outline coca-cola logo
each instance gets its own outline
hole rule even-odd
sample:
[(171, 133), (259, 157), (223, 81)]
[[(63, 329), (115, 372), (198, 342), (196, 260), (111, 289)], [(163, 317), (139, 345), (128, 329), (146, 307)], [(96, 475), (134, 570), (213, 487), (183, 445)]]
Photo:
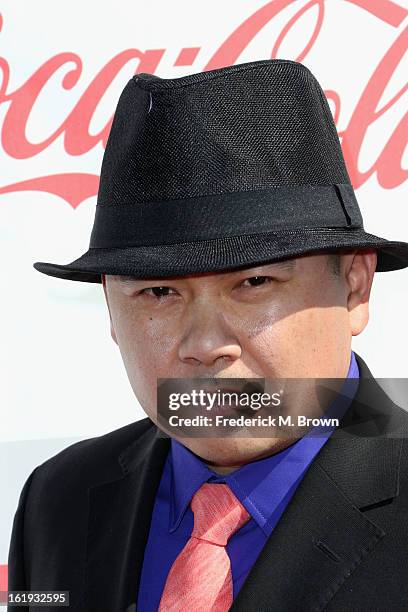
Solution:
[[(112, 117), (98, 134), (90, 134), (90, 124), (98, 104), (119, 72), (131, 62), (139, 61), (135, 72), (155, 73), (166, 50), (162, 49), (141, 50), (135, 48), (124, 50), (111, 59), (92, 79), (79, 99), (59, 127), (40, 142), (31, 142), (27, 136), (27, 122), (41, 92), (57, 71), (67, 68), (59, 86), (66, 90), (74, 90), (82, 73), (82, 60), (76, 53), (64, 52), (53, 56), (41, 65), (23, 84), (12, 92), (9, 87), (10, 65), (5, 58), (0, 57), (2, 80), (0, 87), (0, 102), (8, 105), (1, 128), (2, 147), (7, 155), (18, 160), (31, 158), (39, 154), (62, 135), (66, 154), (72, 156), (84, 155), (100, 143), (105, 147), (112, 121)], [(359, 157), (368, 129), (395, 105), (407, 89), (407, 84), (380, 108), (380, 100), (389, 82), (397, 70), (407, 48), (408, 32), (408, 27), (399, 33), (370, 76), (361, 75), (362, 91), (346, 127), (339, 134), (351, 181), (356, 189), (376, 173), (378, 183), (384, 188), (390, 189), (399, 186), (406, 178), (407, 170), (402, 167), (402, 159), (408, 136), (408, 113), (404, 115), (383, 144), (382, 150), (370, 168), (363, 172), (359, 170)], [(258, 33), (294, 0), (272, 0), (252, 14), (228, 36), (202, 70), (204, 71), (239, 63), (241, 54)], [(99, 178), (96, 174), (75, 172), (38, 176), (0, 187), (0, 193), (30, 190), (42, 191), (58, 195), (75, 208), (85, 199), (97, 194)], [(324, 24), (325, 0), (309, 0), (289, 19), (278, 36), (270, 54), (271, 58), (280, 57), (279, 49), (293, 27), (308, 11), (313, 10), (316, 20), (314, 28), (308, 39), (301, 42), (303, 49), (294, 60), (304, 62), (315, 43)], [(345, 0), (397, 30), (407, 15), (408, 11), (391, 0)], [(341, 109), (341, 93), (334, 90), (324, 90), (331, 105), (335, 122), (338, 126)], [(199, 50), (198, 46), (181, 50), (174, 65), (192, 65)], [(341, 44), (347, 44), (347, 35), (340, 36), (336, 52), (341, 54)], [(4, 25), (0, 14), (0, 32)]]

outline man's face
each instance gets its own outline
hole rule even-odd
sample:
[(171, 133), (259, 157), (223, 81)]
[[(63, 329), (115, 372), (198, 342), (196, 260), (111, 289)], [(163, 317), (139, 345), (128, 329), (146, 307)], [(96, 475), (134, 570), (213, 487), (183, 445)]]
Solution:
[[(110, 275), (101, 277), (110, 314), (112, 339), (118, 344), (133, 391), (148, 416), (156, 423), (157, 378), (183, 378), (206, 377), (229, 378), (322, 378), (346, 377), (349, 366), (352, 336), (360, 333), (368, 322), (368, 300), (376, 264), (376, 251), (360, 251), (342, 254), (340, 276), (334, 277), (326, 254), (308, 255), (275, 263), (232, 271), (153, 280), (140, 280), (133, 277)], [(209, 463), (221, 466), (236, 466), (272, 453), (289, 444), (288, 440), (272, 438), (180, 438), (181, 442)]]

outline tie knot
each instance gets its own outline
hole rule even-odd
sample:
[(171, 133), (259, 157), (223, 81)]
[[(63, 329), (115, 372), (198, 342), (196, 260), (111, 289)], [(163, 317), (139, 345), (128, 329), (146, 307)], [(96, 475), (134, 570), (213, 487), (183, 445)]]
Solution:
[(232, 492), (228, 485), (224, 484), (204, 483), (192, 498), (191, 507), (194, 514), (194, 528), (192, 533), (192, 537), (207, 541), (221, 546), (225, 546), (229, 538), (241, 527), (249, 520), (250, 516), (245, 508)]

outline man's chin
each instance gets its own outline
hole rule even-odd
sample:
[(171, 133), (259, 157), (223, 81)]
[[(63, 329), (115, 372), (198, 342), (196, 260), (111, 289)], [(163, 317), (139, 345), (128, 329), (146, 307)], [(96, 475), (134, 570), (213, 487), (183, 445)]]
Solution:
[(233, 437), (201, 438), (197, 437), (191, 438), (186, 438), (180, 437), (178, 441), (203, 460), (211, 467), (226, 467), (238, 466), (270, 456), (292, 444), (296, 440), (281, 438), (239, 438)]

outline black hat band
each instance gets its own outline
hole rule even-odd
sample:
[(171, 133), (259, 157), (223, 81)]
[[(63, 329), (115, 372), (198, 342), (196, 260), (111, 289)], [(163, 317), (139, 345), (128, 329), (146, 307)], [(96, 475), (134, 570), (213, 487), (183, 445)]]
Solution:
[(237, 235), (246, 235), (283, 230), (314, 228), (318, 227), (363, 228), (363, 220), (351, 184), (330, 185), (285, 185), (259, 190), (207, 195), (192, 199), (179, 199), (162, 202), (127, 203), (111, 205), (100, 203), (96, 206), (95, 220), (90, 241), (90, 248), (110, 248), (132, 246), (156, 245), (216, 239)]

